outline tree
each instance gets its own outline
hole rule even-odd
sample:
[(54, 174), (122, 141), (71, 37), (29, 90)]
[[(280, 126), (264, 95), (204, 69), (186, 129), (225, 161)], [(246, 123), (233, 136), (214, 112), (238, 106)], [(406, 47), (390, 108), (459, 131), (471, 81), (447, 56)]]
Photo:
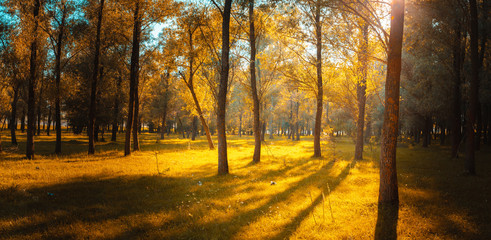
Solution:
[(56, 58), (55, 63), (55, 117), (56, 133), (55, 154), (61, 154), (61, 113), (60, 98), (61, 92), (60, 94), (61, 71), (61, 61), (63, 45), (66, 20), (67, 12), (67, 8), (65, 0), (62, 0), (61, 5), (61, 13), (62, 11), (61, 21), (59, 21), (58, 30), (58, 34), (56, 42), (56, 49), (55, 54)]
[(398, 203), (399, 199), (398, 194), (397, 171), (396, 166), (396, 152), (398, 131), (399, 115), (399, 93), (401, 66), (401, 59), (404, 19), (405, 0), (394, 0), (391, 5), (391, 17), (389, 41), (388, 45), (387, 72), (385, 92), (385, 104), (384, 119), (381, 140), (380, 171), (379, 203)]
[(33, 9), (32, 8), (33, 18), (32, 39), (30, 47), (30, 67), (28, 83), (28, 123), (27, 132), (26, 155), (27, 159), (34, 159), (34, 143), (35, 121), (35, 89), (37, 77), (37, 62), (38, 40), (39, 15), (40, 13), (41, 4), (40, 0), (34, 0)]
[(255, 141), (253, 160), (254, 163), (260, 163), (261, 147), (261, 140), (260, 117), (260, 112), (259, 99), (256, 84), (256, 41), (254, 21), (254, 0), (249, 0), (249, 21), (250, 25), (249, 32), (249, 39), (251, 51), (250, 54), (250, 73), (251, 91), (253, 102), (253, 112), (254, 116), (253, 121), (253, 129)]
[(104, 3), (105, 0), (100, 0), (98, 15), (97, 21), (97, 25), (94, 55), (94, 67), (92, 76), (91, 87), (90, 103), (89, 112), (89, 118), (88, 131), (89, 141), (88, 154), (94, 154), (95, 150), (94, 136), (96, 112), (97, 98), (96, 100), (97, 94), (97, 83), (100, 69), (99, 68), (100, 55), (101, 35), (101, 31), (103, 15)]
[(360, 51), (358, 54), (358, 60), (361, 66), (360, 68), (361, 75), (360, 79), (357, 84), (357, 100), (358, 112), (356, 136), (355, 147), (355, 159), (359, 160), (363, 159), (364, 132), (366, 96), (366, 91), (368, 64), (368, 25), (364, 20), (360, 26), (362, 34), (362, 38), (360, 46)]
[(471, 175), (475, 175), (475, 134), (475, 128), (476, 116), (478, 105), (478, 97), (479, 88), (478, 90), (479, 80), (479, 66), (478, 31), (478, 24), (477, 5), (476, 0), (470, 0), (470, 40), (471, 62), (471, 71), (469, 101), (469, 106), (467, 110), (466, 119), (467, 119), (466, 126), (466, 147), (465, 168), (467, 173)]
[(225, 0), (223, 11), (215, 4), (220, 11), (222, 16), (222, 47), (220, 79), (219, 84), (217, 98), (217, 122), (218, 144), (218, 174), (222, 175), (229, 173), (228, 165), (226, 133), (226, 106), (228, 86), (229, 70), (230, 35), (229, 37), (231, 6), (233, 0)]
[(314, 138), (314, 157), (321, 157), (321, 151), (320, 140), (321, 128), (323, 105), (323, 93), (322, 70), (322, 27), (321, 23), (320, 18), (321, 5), (320, 0), (317, 0), (315, 7), (315, 13), (314, 18), (315, 24), (316, 46), (316, 53), (317, 59), (316, 57), (317, 80), (317, 94), (316, 96), (317, 104), (315, 121)]
[[(137, 107), (138, 101), (134, 98), (137, 98), (138, 92), (139, 63), (140, 47), (141, 21), (140, 6), (140, 2), (136, 0), (135, 4), (134, 15), (133, 38), (132, 53), (131, 57), (130, 78), (129, 103), (128, 101), (128, 116), (126, 125), (125, 146), (125, 157), (131, 153), (131, 140), (132, 126), (134, 135), (137, 130), (135, 130), (138, 125), (136, 122), (138, 117)], [(138, 137), (133, 136), (134, 146), (138, 147)]]
[[(188, 66), (187, 77), (181, 72), (179, 72), (186, 86), (189, 90), (193, 100), (195, 108), (201, 123), (205, 131), (208, 143), (209, 149), (212, 150), (214, 149), (213, 140), (212, 142), (211, 136), (208, 125), (204, 117), (203, 112), (198, 99), (197, 95), (195, 91), (194, 82), (194, 77), (197, 71), (198, 71), (204, 60), (202, 59), (196, 66), (194, 65), (195, 61), (198, 56), (199, 52), (195, 49), (194, 42), (194, 37), (196, 32), (199, 28), (201, 24), (200, 19), (204, 17), (200, 14), (197, 9), (190, 9), (190, 12), (182, 20), (182, 29), (185, 31), (183, 39), (186, 44), (188, 48), (187, 61), (188, 59)], [(193, 125), (195, 122), (193, 119)], [(194, 133), (194, 126), (193, 131)]]

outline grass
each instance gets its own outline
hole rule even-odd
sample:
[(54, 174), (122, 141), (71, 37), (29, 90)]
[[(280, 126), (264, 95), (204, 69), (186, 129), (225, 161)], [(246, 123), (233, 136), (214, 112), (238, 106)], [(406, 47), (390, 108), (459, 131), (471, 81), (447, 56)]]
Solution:
[[(173, 136), (156, 144), (156, 135), (142, 134), (142, 151), (123, 158), (122, 149), (124, 144), (121, 139), (115, 143), (108, 142), (98, 143), (95, 156), (86, 156), (87, 142), (85, 137), (73, 135), (64, 136), (63, 150), (65, 154), (59, 157), (52, 155), (54, 137), (36, 137), (36, 160), (23, 160), (25, 136), (21, 134), (19, 149), (9, 147), (7, 132), (3, 132), (2, 142), (5, 152), (0, 154), (0, 239), (373, 239), (378, 217), (378, 148), (365, 148), (365, 160), (356, 162), (352, 160), (354, 146), (349, 138), (337, 138), (335, 143), (323, 143), (324, 158), (312, 159), (312, 138), (305, 138), (297, 143), (278, 138), (263, 146), (261, 164), (250, 164), (253, 151), (253, 138), (230, 136), (228, 140), (230, 175), (217, 177), (217, 152), (207, 150), (206, 138), (202, 137), (195, 142)], [(491, 239), (491, 176), (491, 151), (486, 147), (477, 154), (478, 176), (472, 177), (463, 174), (463, 159), (448, 159), (449, 148), (437, 146), (426, 148), (401, 146), (398, 150), (398, 172), (401, 202), (394, 226), (399, 239)]]

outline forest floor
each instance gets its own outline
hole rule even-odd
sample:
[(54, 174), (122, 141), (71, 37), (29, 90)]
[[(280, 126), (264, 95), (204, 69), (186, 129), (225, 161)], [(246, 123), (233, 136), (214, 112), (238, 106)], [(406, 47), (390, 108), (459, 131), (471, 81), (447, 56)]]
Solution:
[[(87, 142), (85, 136), (65, 135), (63, 145), (64, 154), (58, 157), (51, 154), (54, 149), (54, 137), (41, 136), (36, 138), (35, 148), (38, 154), (34, 160), (24, 160), (25, 135), (19, 134), (20, 148), (12, 148), (5, 131), (2, 140), (4, 152), (0, 154), (0, 239), (373, 239), (379, 215), (377, 202), (379, 178), (378, 161), (379, 149), (375, 146), (366, 146), (363, 161), (353, 161), (354, 146), (350, 138), (323, 139), (323, 159), (313, 159), (312, 137), (295, 142), (278, 137), (263, 144), (261, 164), (251, 164), (253, 149), (253, 137), (228, 136), (229, 175), (217, 176), (217, 152), (208, 150), (205, 138), (201, 136), (196, 142), (174, 136), (156, 144), (156, 134), (143, 134), (141, 138), (141, 150), (128, 157), (123, 156), (124, 141), (97, 143), (95, 156), (86, 156)], [(414, 147), (404, 143), (399, 146), (397, 162), (400, 200), (399, 211), (384, 223), (386, 228), (395, 228), (399, 239), (491, 239), (491, 148), (487, 147), (477, 153), (477, 177), (463, 174), (464, 159), (450, 159), (448, 146), (433, 145), (428, 148)]]

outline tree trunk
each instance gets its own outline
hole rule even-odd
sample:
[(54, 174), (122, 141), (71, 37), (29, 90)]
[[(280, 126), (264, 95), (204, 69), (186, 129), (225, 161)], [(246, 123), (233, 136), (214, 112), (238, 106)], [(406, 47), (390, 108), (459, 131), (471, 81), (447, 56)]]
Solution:
[(385, 104), (384, 119), (381, 138), (380, 173), (379, 203), (399, 203), (398, 192), (397, 174), (396, 163), (396, 152), (398, 131), (399, 115), (399, 93), (401, 65), (401, 55), (404, 20), (404, 0), (393, 0), (391, 6), (391, 21), (390, 34), (388, 48), (387, 71), (385, 93)]
[(51, 120), (52, 111), (51, 104), (48, 108), (48, 116), (47, 125), (46, 132), (47, 136), (50, 136), (50, 130), (51, 124), (52, 118)]
[(475, 175), (475, 127), (477, 107), (478, 101), (479, 69), (478, 40), (478, 22), (477, 7), (476, 0), (470, 0), (470, 39), (471, 61), (471, 72), (470, 85), (469, 102), (469, 106), (467, 110), (466, 133), (466, 160), (465, 169), (467, 173), (471, 175)]
[(113, 113), (112, 130), (111, 141), (116, 141), (117, 139), (118, 124), (119, 112), (120, 111), (119, 106), (120, 98), (119, 98), (121, 90), (122, 78), (123, 77), (119, 76), (116, 85), (116, 94), (114, 103), (113, 108)]
[(259, 99), (257, 91), (256, 74), (256, 64), (255, 66), (256, 58), (256, 41), (254, 21), (254, 0), (249, 0), (249, 24), (250, 22), (249, 31), (250, 55), (250, 65), (249, 69), (250, 71), (251, 91), (253, 102), (253, 128), (255, 143), (254, 148), (254, 152), (252, 162), (255, 163), (260, 163), (261, 147), (261, 139), (260, 116), (260, 106)]
[(238, 133), (239, 137), (242, 137), (242, 114), (243, 116), (242, 111), (239, 116), (239, 135)]
[(163, 140), (165, 136), (166, 128), (166, 122), (167, 110), (166, 107), (163, 113), (161, 126), (160, 139), (162, 139)]
[(320, 0), (317, 0), (316, 4), (315, 15), (315, 24), (316, 42), (317, 60), (316, 58), (317, 78), (317, 93), (316, 95), (317, 105), (315, 122), (314, 137), (314, 157), (321, 157), (321, 148), (320, 144), (321, 126), (323, 106), (323, 93), (322, 70), (322, 31), (320, 19), (320, 11), (321, 5)]
[(60, 101), (61, 95), (60, 91), (61, 73), (61, 60), (63, 45), (63, 40), (64, 30), (66, 18), (66, 4), (64, 0), (62, 3), (63, 4), (62, 17), (56, 47), (57, 47), (55, 63), (55, 120), (56, 130), (55, 153), (57, 155), (61, 153), (61, 110)]
[(445, 130), (446, 132), (446, 127), (442, 124), (440, 128), (440, 144), (442, 147), (445, 143), (446, 135)]
[(226, 132), (226, 105), (228, 85), (229, 71), (229, 64), (230, 38), (229, 34), (230, 20), (231, 6), (232, 0), (225, 0), (225, 3), (222, 15), (223, 22), (222, 23), (222, 48), (221, 65), (220, 80), (217, 99), (217, 120), (218, 144), (218, 175), (229, 174), (228, 163), (227, 151)]
[(192, 135), (191, 140), (194, 141), (195, 141), (197, 133), (197, 117), (195, 116), (193, 116), (192, 121)]
[(423, 137), (423, 143), (422, 147), (425, 148), (427, 148), (430, 144), (431, 139), (430, 134), (430, 118), (428, 117), (424, 117)]
[(25, 119), (26, 115), (25, 111), (25, 107), (22, 108), (21, 124), (21, 132), (24, 133), (25, 129)]
[(139, 6), (139, 1), (136, 1), (135, 5), (134, 18), (133, 40), (131, 61), (130, 72), (130, 87), (128, 107), (128, 117), (126, 125), (125, 144), (125, 156), (131, 154), (131, 138), (132, 128), (136, 121), (137, 117), (134, 113), (135, 107), (134, 108), (136, 91), (135, 88), (139, 73), (139, 47), (141, 27), (140, 25)]
[(95, 45), (94, 60), (94, 65), (92, 78), (91, 85), (91, 93), (89, 113), (89, 117), (88, 132), (89, 140), (88, 153), (89, 155), (94, 154), (95, 150), (94, 135), (95, 122), (96, 114), (96, 107), (97, 85), (99, 69), (99, 62), (101, 39), (101, 32), (103, 12), (104, 2), (106, 0), (100, 0), (100, 5), (98, 13), (98, 20), (97, 24)]
[(37, 132), (37, 136), (40, 136), (41, 128), (41, 116), (42, 118), (41, 106), (43, 90), (43, 84), (41, 84), (41, 86), (38, 97), (37, 112), (37, 129), (36, 127)]
[(187, 81), (183, 75), (183, 79), (191, 94), (195, 105), (196, 110), (198, 113), (199, 118), (202, 125), (206, 133), (207, 141), (208, 141), (209, 149), (212, 150), (214, 149), (214, 146), (208, 126), (205, 119), (196, 94), (194, 90), (194, 84), (193, 80), (195, 71), (193, 68), (194, 60), (193, 45), (192, 36), (193, 32), (191, 30), (189, 33), (189, 43), (190, 47), (189, 58), (189, 77)]
[(133, 151), (138, 151), (140, 150), (138, 134), (141, 133), (141, 117), (139, 114), (139, 92), (138, 94), (139, 86), (139, 77), (137, 77), (135, 82), (134, 103), (134, 116), (133, 135)]
[(367, 114), (366, 129), (364, 136), (364, 139), (365, 143), (369, 143), (372, 135), (372, 123), (371, 118), (369, 114)]
[(11, 139), (11, 144), (15, 146), (17, 146), (18, 145), (16, 135), (17, 123), (17, 119), (16, 115), (17, 111), (17, 104), (19, 97), (20, 83), (18, 83), (14, 88), (14, 94), (13, 99), (11, 105), (11, 117), (10, 121)]
[(451, 128), (451, 143), (452, 147), (451, 156), (453, 158), (458, 158), (458, 151), (461, 139), (461, 91), (460, 87), (461, 81), (462, 54), (461, 52), (462, 38), (461, 34), (462, 28), (459, 23), (455, 25), (455, 34), (453, 50), (453, 99), (452, 104), (453, 108), (452, 113)]
[(479, 102), (478, 101), (477, 105), (476, 122), (477, 124), (476, 128), (475, 143), (475, 150), (478, 151), (480, 150), (481, 141), (482, 133), (482, 120), (481, 103)]
[(34, 25), (32, 35), (32, 40), (30, 48), (31, 53), (30, 56), (30, 69), (28, 83), (28, 124), (27, 131), (26, 154), (26, 159), (34, 159), (34, 139), (35, 117), (35, 89), (37, 77), (37, 59), (38, 37), (38, 29), (39, 21), (38, 17), (41, 5), (40, 0), (34, 0), (34, 10), (33, 8)]
[(358, 110), (357, 127), (355, 147), (355, 160), (363, 160), (364, 132), (365, 113), (366, 97), (366, 82), (367, 78), (368, 58), (368, 25), (363, 21), (362, 30), (362, 34), (363, 40), (361, 44), (360, 49), (359, 60), (361, 64), (361, 79), (357, 85), (357, 100)]

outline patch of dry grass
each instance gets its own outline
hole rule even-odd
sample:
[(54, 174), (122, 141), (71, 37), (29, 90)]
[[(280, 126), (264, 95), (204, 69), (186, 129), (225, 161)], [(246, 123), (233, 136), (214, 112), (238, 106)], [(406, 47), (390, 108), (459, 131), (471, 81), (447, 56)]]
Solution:
[[(207, 150), (206, 140), (202, 138), (194, 142), (173, 137), (156, 143), (156, 135), (144, 134), (142, 138), (142, 151), (127, 157), (122, 156), (122, 141), (98, 143), (96, 155), (86, 156), (86, 144), (85, 137), (70, 135), (64, 137), (64, 155), (59, 158), (50, 154), (54, 150), (53, 137), (37, 137), (36, 151), (41, 154), (31, 161), (22, 159), (24, 136), (20, 136), (21, 143), (19, 150), (11, 149), (0, 156), (0, 238), (13, 239), (241, 239), (373, 239), (377, 222), (378, 168), (378, 149), (366, 149), (365, 160), (357, 162), (352, 161), (354, 145), (347, 139), (337, 139), (335, 144), (324, 144), (324, 159), (312, 159), (312, 139), (306, 138), (298, 143), (276, 138), (263, 147), (261, 163), (256, 165), (250, 164), (253, 151), (253, 138), (229, 136), (229, 164), (231, 172), (229, 176), (217, 176), (217, 152)], [(398, 215), (397, 232), (399, 239), (487, 239), (491, 236), (489, 176), (491, 154), (488, 147), (478, 154), (478, 177), (462, 176), (463, 161), (448, 159), (448, 149), (433, 145), (430, 149), (414, 148), (398, 148), (398, 165), (401, 202)], [(4, 149), (9, 147), (5, 135), (3, 139)]]

